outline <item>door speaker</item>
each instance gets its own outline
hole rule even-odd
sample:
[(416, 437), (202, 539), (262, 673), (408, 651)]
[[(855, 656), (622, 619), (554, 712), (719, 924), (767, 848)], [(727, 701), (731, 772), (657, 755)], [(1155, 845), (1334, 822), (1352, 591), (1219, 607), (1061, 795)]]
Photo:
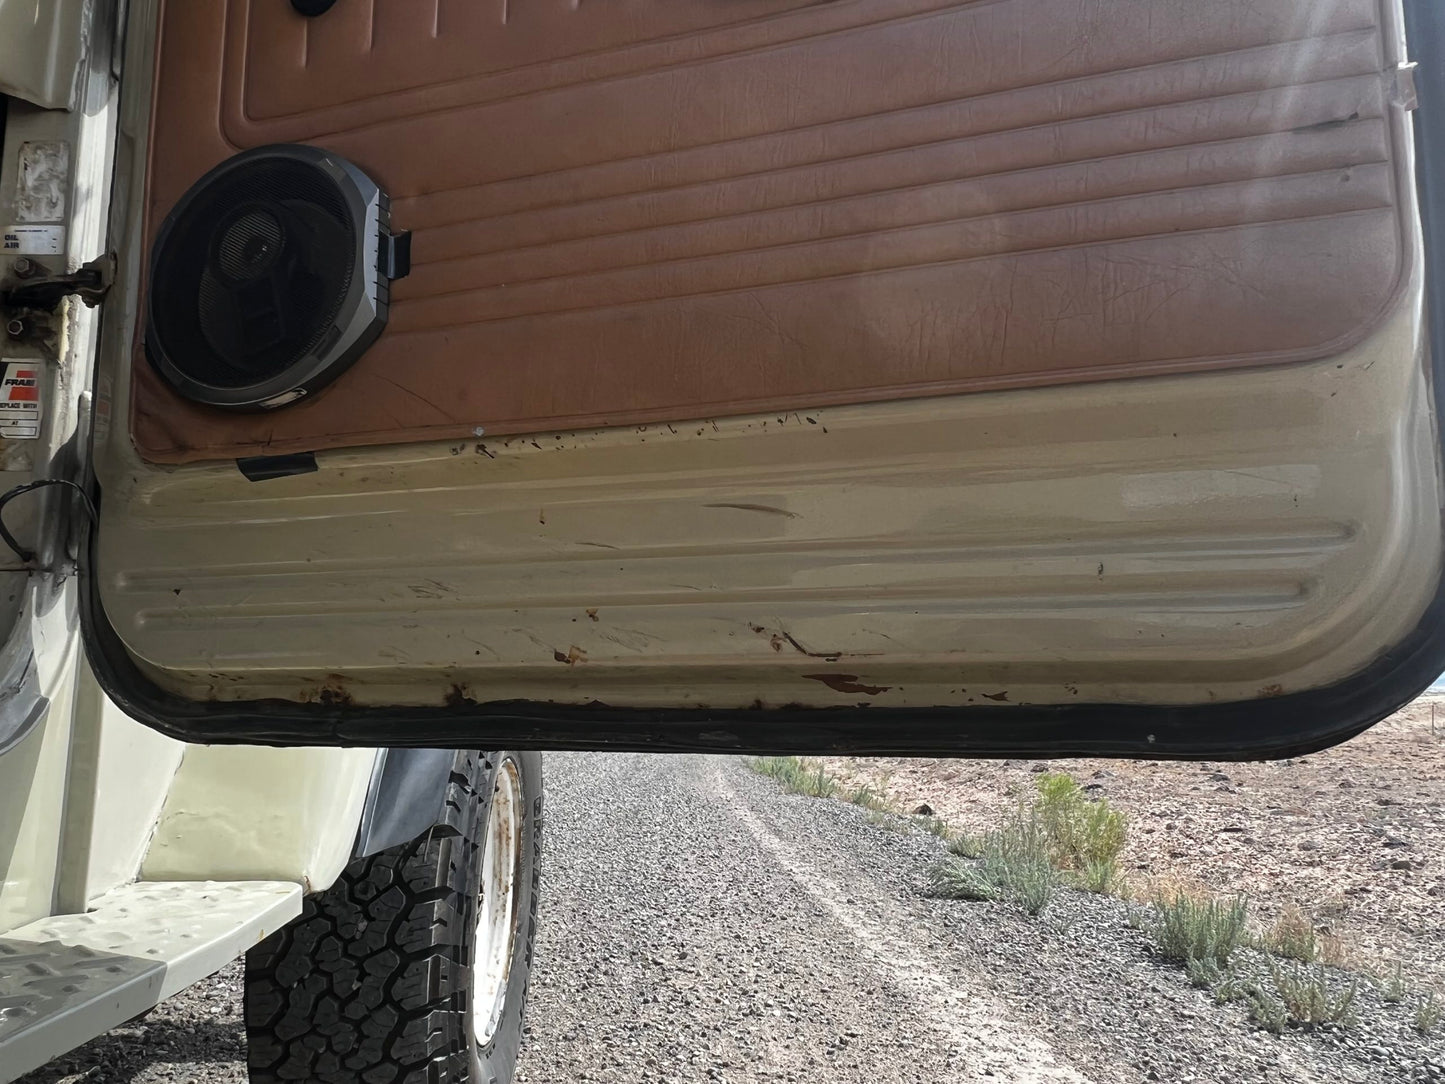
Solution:
[(232, 411), (274, 409), (307, 397), (341, 374), (378, 338), (387, 320), (390, 280), (407, 274), (410, 234), (391, 233), (388, 195), (360, 169), (336, 155), (305, 145), (272, 145), (242, 152), (205, 174), (177, 203), (160, 228), (151, 255), (145, 346), (150, 363), (183, 397)]

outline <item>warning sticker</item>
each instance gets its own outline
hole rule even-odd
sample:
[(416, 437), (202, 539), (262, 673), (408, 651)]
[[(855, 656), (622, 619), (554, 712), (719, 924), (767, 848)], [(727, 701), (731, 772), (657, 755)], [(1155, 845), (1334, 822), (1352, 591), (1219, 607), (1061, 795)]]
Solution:
[(40, 433), (42, 402), (42, 368), (38, 363), (5, 361), (3, 383), (0, 383), (0, 438), (13, 439), (37, 439)]
[(63, 250), (64, 227), (57, 225), (11, 225), (0, 232), (0, 250), (7, 254), (28, 255), (60, 255)]

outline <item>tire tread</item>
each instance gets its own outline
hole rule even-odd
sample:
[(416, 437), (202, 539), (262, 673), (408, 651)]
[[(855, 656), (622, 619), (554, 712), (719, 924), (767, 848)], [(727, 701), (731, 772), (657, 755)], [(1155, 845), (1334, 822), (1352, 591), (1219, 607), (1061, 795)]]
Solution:
[(321, 1084), (438, 1084), (468, 1080), (467, 932), (477, 904), (466, 877), (479, 858), (487, 804), (479, 799), (478, 786), (491, 779), (491, 765), (478, 753), (462, 753), (451, 775), (441, 823), (417, 840), (352, 862), (329, 891), (307, 899), (301, 916), (247, 953), (245, 1013), (252, 1084), (311, 1081)]

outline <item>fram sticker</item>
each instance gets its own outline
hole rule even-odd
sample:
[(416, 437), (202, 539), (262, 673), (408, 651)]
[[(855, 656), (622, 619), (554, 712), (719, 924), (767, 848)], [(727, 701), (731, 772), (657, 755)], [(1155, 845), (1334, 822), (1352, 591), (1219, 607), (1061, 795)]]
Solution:
[(7, 254), (20, 255), (60, 255), (63, 250), (64, 227), (57, 225), (12, 225), (4, 229), (0, 236), (0, 250)]
[(0, 382), (0, 439), (35, 439), (39, 437), (43, 402), (42, 387), (43, 369), (40, 363), (5, 361), (3, 382)]

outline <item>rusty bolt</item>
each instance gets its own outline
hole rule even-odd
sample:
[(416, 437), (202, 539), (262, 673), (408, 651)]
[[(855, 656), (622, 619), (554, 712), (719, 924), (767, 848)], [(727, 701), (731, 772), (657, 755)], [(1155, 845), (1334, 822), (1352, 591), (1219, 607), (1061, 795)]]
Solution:
[(26, 329), (26, 322), (20, 318), (14, 318), (9, 320), (6, 327), (7, 333), (12, 339), (18, 339), (24, 336)]
[(23, 279), (33, 277), (43, 269), (33, 260), (27, 257), (22, 256), (15, 259), (12, 265), (12, 270), (16, 276)]

